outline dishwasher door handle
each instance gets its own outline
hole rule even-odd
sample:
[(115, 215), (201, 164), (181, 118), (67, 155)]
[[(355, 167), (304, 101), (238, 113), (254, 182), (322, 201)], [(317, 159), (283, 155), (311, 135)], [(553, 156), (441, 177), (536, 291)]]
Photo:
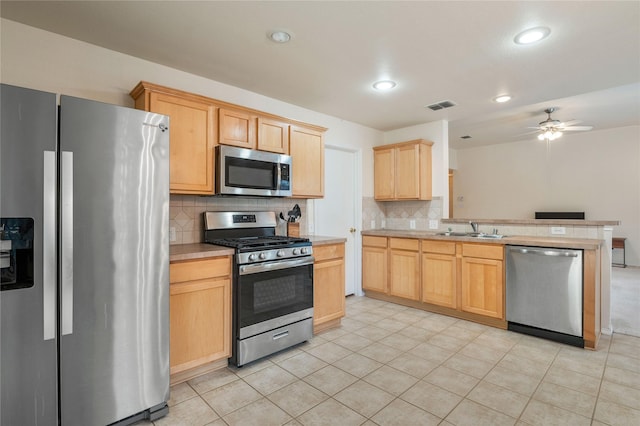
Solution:
[(510, 251), (515, 252), (521, 254), (532, 254), (541, 256), (564, 257), (577, 257), (580, 255), (574, 251), (567, 251), (555, 250), (541, 249), (519, 248), (510, 247)]

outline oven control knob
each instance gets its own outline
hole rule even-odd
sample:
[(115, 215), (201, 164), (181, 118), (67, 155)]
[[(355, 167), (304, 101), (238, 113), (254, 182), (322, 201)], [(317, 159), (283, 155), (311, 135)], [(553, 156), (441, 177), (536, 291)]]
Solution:
[(306, 248), (302, 248), (301, 250), (301, 254), (306, 254), (308, 253), (308, 249)]
[(256, 256), (255, 254), (251, 254), (248, 256), (248, 260), (251, 261), (252, 261), (256, 260)]
[(266, 259), (266, 257), (267, 257), (265, 253), (260, 253), (259, 255), (259, 259), (262, 260)]
[(295, 247), (292, 251), (293, 256), (294, 255), (298, 255), (299, 254), (299, 250), (296, 248)]
[(282, 250), (278, 250), (276, 254), (278, 256), (276, 257), (281, 257), (285, 256), (285, 252)]

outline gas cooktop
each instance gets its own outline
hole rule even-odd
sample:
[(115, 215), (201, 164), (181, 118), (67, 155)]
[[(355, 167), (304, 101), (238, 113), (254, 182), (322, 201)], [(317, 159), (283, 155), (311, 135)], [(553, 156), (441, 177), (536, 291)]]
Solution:
[(218, 245), (240, 249), (255, 249), (266, 248), (289, 247), (296, 245), (302, 245), (299, 243), (308, 243), (309, 239), (305, 238), (278, 236), (272, 235), (274, 236), (254, 236), (235, 238), (228, 238), (214, 239), (207, 241), (208, 243)]

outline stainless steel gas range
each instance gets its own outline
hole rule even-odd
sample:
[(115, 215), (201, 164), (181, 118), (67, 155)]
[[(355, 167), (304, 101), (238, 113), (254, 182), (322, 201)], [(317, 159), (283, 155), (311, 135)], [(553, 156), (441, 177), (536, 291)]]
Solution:
[(240, 366), (310, 339), (313, 334), (313, 251), (310, 241), (305, 238), (295, 238), (275, 235), (277, 220), (275, 212), (204, 212), (205, 242), (235, 248), (233, 271), (232, 300), (233, 320), (231, 364)]

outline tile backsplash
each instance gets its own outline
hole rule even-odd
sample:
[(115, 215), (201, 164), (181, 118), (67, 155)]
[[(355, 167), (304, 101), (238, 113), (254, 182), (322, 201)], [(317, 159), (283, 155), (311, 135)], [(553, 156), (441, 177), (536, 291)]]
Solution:
[[(175, 228), (175, 240), (169, 244), (182, 244), (203, 242), (204, 236), (204, 229), (203, 212), (208, 211), (274, 211), (278, 216), (281, 211), (287, 218), (287, 212), (291, 210), (295, 204), (299, 204), (302, 214), (300, 221), (301, 233), (305, 233), (306, 227), (306, 200), (299, 200), (283, 198), (251, 197), (228, 197), (218, 196), (214, 197), (187, 195), (170, 195), (170, 228)], [(278, 225), (276, 231), (278, 235), (286, 235), (286, 223), (278, 219)]]
[(415, 230), (429, 230), (429, 220), (438, 220), (439, 226), (442, 215), (442, 197), (436, 197), (429, 201), (401, 201), (385, 202), (375, 201), (373, 197), (363, 197), (362, 230), (379, 229), (411, 229), (411, 220), (415, 221)]

